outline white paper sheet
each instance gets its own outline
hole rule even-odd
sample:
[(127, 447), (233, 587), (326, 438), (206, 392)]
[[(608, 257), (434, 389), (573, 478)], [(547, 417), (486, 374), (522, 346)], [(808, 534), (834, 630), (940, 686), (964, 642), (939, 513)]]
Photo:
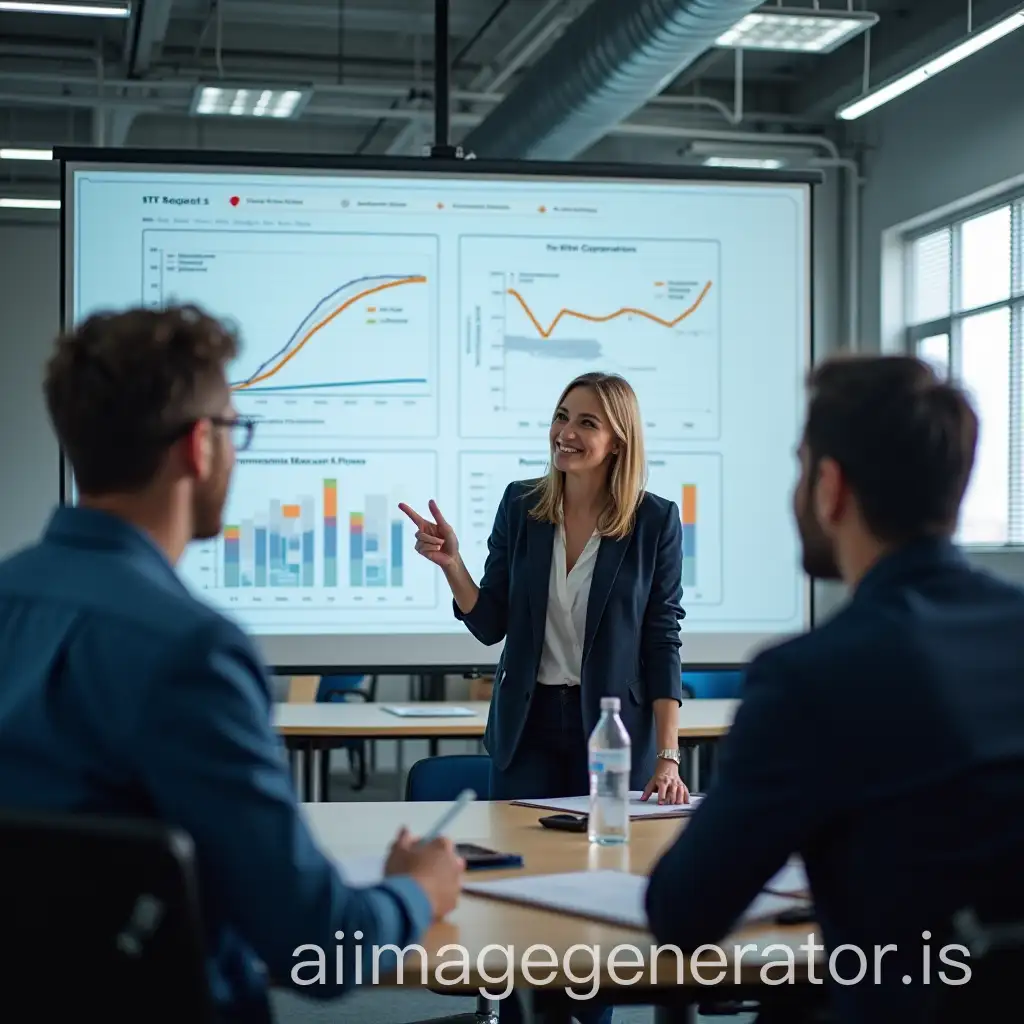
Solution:
[(437, 718), (460, 717), (476, 717), (476, 712), (469, 708), (457, 706), (430, 706), (426, 707), (410, 706), (384, 706), (383, 710), (398, 717), (411, 718)]
[[(644, 896), (648, 881), (647, 877), (611, 870), (546, 875), (518, 876), (497, 880), (467, 883), (463, 888), (467, 893), (531, 905), (574, 915), (647, 930)], [(771, 919), (784, 910), (803, 905), (804, 901), (790, 896), (762, 893), (755, 899), (741, 919), (746, 922)]]
[(339, 859), (334, 862), (341, 873), (343, 878), (349, 885), (362, 887), (379, 884), (384, 879), (384, 867), (387, 854), (367, 854)]
[[(652, 796), (646, 801), (642, 801), (643, 791), (631, 791), (629, 795), (630, 803), (629, 813), (631, 820), (649, 818), (679, 817), (692, 813), (701, 801), (701, 794), (692, 794), (688, 804), (675, 805), (669, 804), (658, 804), (656, 796)], [(589, 796), (578, 796), (566, 798), (527, 800), (514, 800), (513, 804), (561, 813), (584, 815), (589, 813)]]

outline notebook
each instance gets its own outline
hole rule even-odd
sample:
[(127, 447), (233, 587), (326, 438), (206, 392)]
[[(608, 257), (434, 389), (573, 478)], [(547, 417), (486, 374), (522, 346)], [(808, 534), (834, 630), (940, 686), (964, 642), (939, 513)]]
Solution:
[[(656, 796), (652, 796), (646, 801), (642, 800), (643, 791), (632, 791), (629, 795), (629, 815), (631, 820), (681, 817), (693, 812), (699, 804), (702, 798), (700, 794), (691, 794), (689, 803), (677, 805), (668, 804), (662, 805), (658, 804)], [(590, 798), (586, 795), (577, 797), (531, 800), (515, 800), (511, 802), (516, 805), (561, 813), (589, 815)]]

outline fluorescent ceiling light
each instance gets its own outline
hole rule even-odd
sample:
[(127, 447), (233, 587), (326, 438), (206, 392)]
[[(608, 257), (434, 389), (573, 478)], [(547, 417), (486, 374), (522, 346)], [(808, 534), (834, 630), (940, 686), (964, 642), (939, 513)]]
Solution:
[(854, 120), (876, 109), (1016, 30), (1024, 27), (1024, 7), (997, 22), (968, 36), (959, 43), (937, 55), (930, 60), (842, 107), (837, 112), (837, 117), (846, 120)]
[(34, 160), (47, 161), (52, 160), (52, 149), (18, 148), (0, 148), (0, 159), (17, 160)]
[(14, 197), (0, 197), (0, 208), (17, 209), (39, 209), (56, 210), (61, 208), (61, 201), (58, 199), (49, 199)]
[(871, 12), (818, 10), (810, 8), (766, 7), (745, 16), (717, 39), (717, 46), (740, 49), (813, 53), (829, 53), (876, 24), (879, 16)]
[(784, 165), (780, 159), (768, 158), (738, 157), (724, 156), (707, 157), (703, 162), (704, 166), (713, 167), (743, 168), (752, 169), (779, 169)]
[(0, 11), (26, 13), (57, 14), (89, 17), (128, 18), (131, 13), (131, 2), (94, 4), (82, 3), (39, 2), (28, 2), (28, 0), (0, 0)]
[(308, 91), (293, 89), (278, 89), (258, 87), (208, 86), (198, 86), (193, 96), (192, 113), (209, 116), (242, 116), (246, 117), (295, 118), (309, 97)]

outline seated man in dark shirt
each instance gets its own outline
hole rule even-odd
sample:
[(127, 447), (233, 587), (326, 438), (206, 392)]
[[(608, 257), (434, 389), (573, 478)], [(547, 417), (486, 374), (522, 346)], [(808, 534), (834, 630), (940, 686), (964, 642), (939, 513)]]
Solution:
[(816, 630), (758, 655), (748, 669), (741, 705), (708, 796), (652, 873), (647, 898), (648, 919), (658, 941), (689, 949), (722, 939), (769, 878), (796, 852), (805, 858), (823, 944), (837, 953), (834, 973), (820, 965), (834, 1015), (845, 1024), (921, 1024), (946, 983), (965, 980), (963, 950), (942, 951), (953, 915), (966, 906), (1009, 908), (1020, 897), (1019, 865), (1024, 863), (1024, 592), (969, 565), (952, 541), (974, 457), (979, 422), (965, 395), (921, 362), (903, 356), (830, 361), (813, 372), (794, 503), (806, 570), (813, 578), (843, 580), (853, 594), (846, 606)]
[[(314, 842), (300, 813), (282, 744), (271, 727), (268, 678), (251, 641), (239, 628), (188, 593), (174, 570), (189, 541), (218, 536), (237, 449), (250, 443), (253, 426), (233, 410), (226, 369), (238, 350), (236, 340), (222, 325), (196, 310), (187, 308), (93, 317), (59, 341), (46, 373), (45, 393), (52, 421), (80, 492), (80, 505), (57, 509), (39, 542), (0, 565), (0, 806), (146, 816), (179, 826), (194, 839), (204, 900), (211, 990), (225, 1020), (255, 1021), (268, 1019), (267, 975), (288, 983), (298, 947), (310, 943), (334, 955), (340, 945), (346, 985), (361, 947), (363, 978), (372, 978), (374, 945), (408, 946), (456, 904), (464, 866), (448, 840), (419, 845), (403, 832), (391, 848), (382, 884), (359, 889), (348, 885)], [(332, 980), (300, 990), (317, 998), (341, 994)]]

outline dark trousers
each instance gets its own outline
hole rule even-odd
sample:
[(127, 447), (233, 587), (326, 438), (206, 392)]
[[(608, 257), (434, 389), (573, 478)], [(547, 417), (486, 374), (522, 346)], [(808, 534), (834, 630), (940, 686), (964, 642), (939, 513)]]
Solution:
[[(538, 685), (535, 688), (530, 711), (518, 749), (508, 768), (500, 771), (492, 766), (490, 799), (499, 801), (519, 799), (544, 799), (586, 795), (589, 791), (587, 744), (589, 738), (584, 733), (579, 687)], [(541, 1001), (545, 1012), (568, 1010), (581, 1024), (611, 1024), (614, 1012), (598, 998), (588, 1001), (571, 1000), (560, 991), (544, 995)], [(502, 1024), (515, 1024), (519, 1016), (517, 1003), (511, 1000), (501, 1003), (499, 1014)]]
[(508, 768), (500, 771), (492, 765), (490, 798), (494, 800), (541, 799), (586, 795), (589, 791), (587, 752), (588, 737), (584, 734), (580, 688), (576, 686), (551, 686), (538, 684), (535, 688), (529, 713), (518, 748)]

